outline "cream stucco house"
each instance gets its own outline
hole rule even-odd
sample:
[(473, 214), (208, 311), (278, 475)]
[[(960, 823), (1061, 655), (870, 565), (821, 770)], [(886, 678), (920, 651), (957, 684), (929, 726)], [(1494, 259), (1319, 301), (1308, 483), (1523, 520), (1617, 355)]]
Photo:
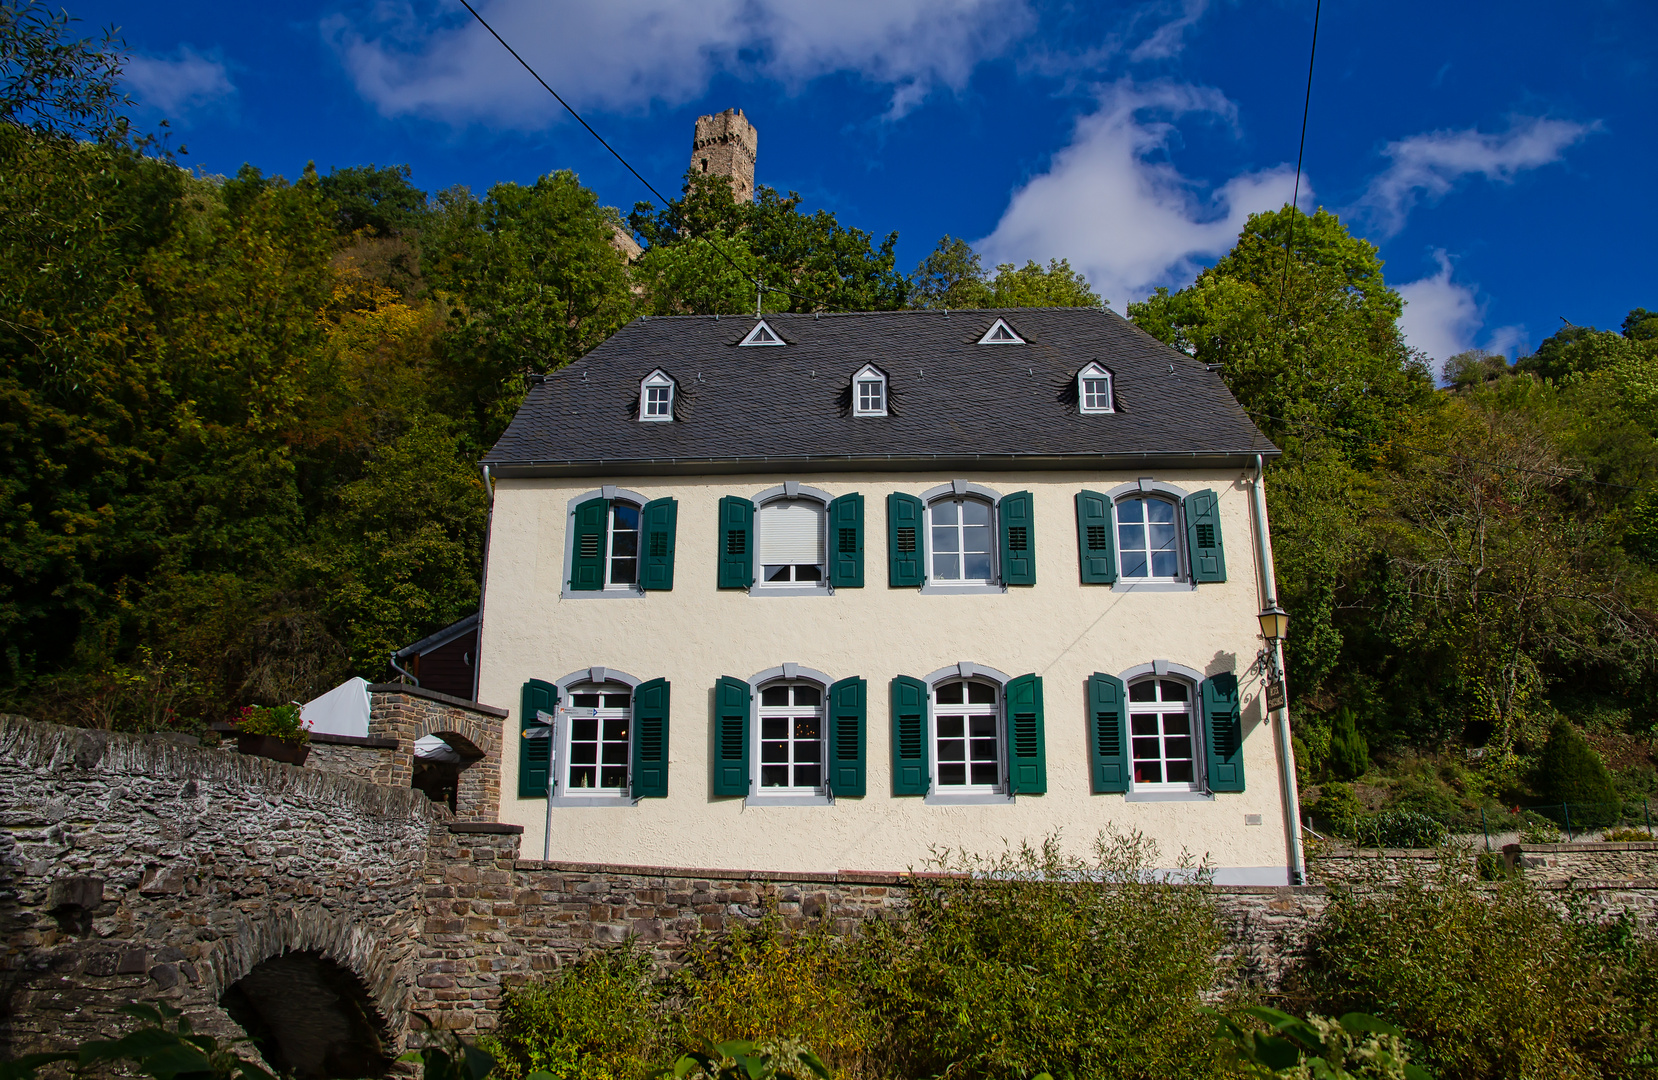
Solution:
[(638, 319), (578, 362), (540, 380), (484, 465), (493, 490), (477, 698), (511, 706), (499, 819), (525, 827), (524, 849), (556, 859), (665, 866), (802, 871), (895, 870), (921, 865), (935, 846), (987, 850), (1052, 834), (1081, 850), (1108, 824), (1155, 838), (1172, 864), (1182, 848), (1209, 859), (1223, 883), (1286, 883), (1297, 866), (1289, 749), (1265, 708), (1258, 612), (1272, 601), (1259, 466), (1276, 452), (1212, 372), (1109, 312), (1085, 308)]

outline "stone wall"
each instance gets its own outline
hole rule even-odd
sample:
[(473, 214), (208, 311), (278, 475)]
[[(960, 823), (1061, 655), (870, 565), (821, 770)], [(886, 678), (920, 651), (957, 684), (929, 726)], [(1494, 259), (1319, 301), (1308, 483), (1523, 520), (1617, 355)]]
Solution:
[(399, 746), (396, 740), (376, 738), (361, 738), (312, 733), (309, 737), (309, 751), (303, 767), (392, 787), (394, 755)]
[(1396, 885), (1412, 875), (1434, 875), (1440, 868), (1445, 854), (1439, 849), (1359, 849), (1330, 845), (1322, 845), (1306, 853), (1307, 878), (1312, 885), (1361, 885), (1374, 887)]
[(1557, 844), (1511, 844), (1504, 847), (1502, 853), (1505, 866), (1512, 871), (1518, 870), (1530, 879), (1552, 882), (1606, 882), (1643, 880), (1658, 885), (1658, 842), (1600, 842)]
[(440, 736), (465, 759), (460, 773), (455, 818), (464, 821), (495, 821), (499, 802), (502, 723), (508, 711), (403, 684), (373, 684), (368, 687), (371, 702), (369, 728), (370, 738), (395, 740), (397, 747), (391, 754), (388, 784), (407, 788), (412, 781), (415, 741), (429, 735)]

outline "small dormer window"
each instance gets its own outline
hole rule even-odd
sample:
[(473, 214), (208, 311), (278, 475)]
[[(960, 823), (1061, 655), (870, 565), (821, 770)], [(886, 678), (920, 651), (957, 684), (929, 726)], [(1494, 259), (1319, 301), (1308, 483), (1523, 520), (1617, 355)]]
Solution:
[(662, 370), (656, 369), (642, 382), (639, 419), (643, 421), (673, 421), (673, 412), (674, 382)]
[(982, 344), (1025, 344), (1024, 339), (1014, 332), (1004, 319), (998, 318), (992, 326), (977, 343)]
[(1080, 411), (1086, 414), (1110, 413), (1114, 411), (1112, 396), (1112, 374), (1097, 363), (1090, 363), (1077, 374)]
[(762, 318), (739, 344), (743, 346), (781, 346), (786, 343)]
[(887, 386), (885, 374), (872, 365), (867, 365), (855, 375), (853, 380), (854, 396), (854, 416), (887, 416)]

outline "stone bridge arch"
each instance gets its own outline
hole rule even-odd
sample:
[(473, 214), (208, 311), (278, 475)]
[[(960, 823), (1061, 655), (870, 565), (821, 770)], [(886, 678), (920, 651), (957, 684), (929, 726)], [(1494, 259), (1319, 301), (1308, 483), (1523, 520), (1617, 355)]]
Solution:
[(371, 684), (370, 736), (395, 739), (390, 784), (409, 787), (414, 781), (414, 743), (427, 736), (439, 736), (462, 756), (456, 786), (455, 817), (458, 821), (492, 822), (497, 819), (499, 803), (502, 727), (507, 711), (402, 684)]

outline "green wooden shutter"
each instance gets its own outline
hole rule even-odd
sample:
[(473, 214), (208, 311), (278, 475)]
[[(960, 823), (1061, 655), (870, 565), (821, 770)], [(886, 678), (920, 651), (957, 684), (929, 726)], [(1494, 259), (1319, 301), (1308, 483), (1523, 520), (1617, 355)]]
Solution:
[(1001, 580), (1004, 585), (1034, 585), (1036, 581), (1034, 542), (1033, 497), (1027, 490), (1003, 496), (998, 505), (1001, 540)]
[[(520, 746), (518, 776), (518, 794), (520, 798), (545, 798), (548, 794), (553, 730), (552, 723), (559, 701), (559, 691), (555, 686), (539, 680), (529, 680), (522, 687), (520, 717)], [(538, 714), (544, 715), (546, 720), (538, 719)]]
[(1116, 579), (1116, 565), (1112, 501), (1100, 493), (1083, 489), (1076, 497), (1080, 570), (1082, 584), (1112, 584)]
[(864, 502), (862, 494), (853, 493), (834, 498), (829, 507), (830, 526), (829, 537), (830, 584), (837, 588), (861, 588), (864, 584)]
[(633, 691), (632, 722), (632, 764), (630, 772), (630, 787), (633, 798), (666, 798), (668, 791), (670, 685), (666, 679), (656, 678), (639, 684)]
[(719, 525), (718, 588), (747, 588), (753, 584), (753, 527), (754, 505), (749, 499), (727, 495), (720, 500)]
[(829, 688), (828, 781), (831, 794), (837, 797), (863, 797), (866, 793), (866, 720), (867, 684), (864, 679), (855, 677), (837, 681)]
[(744, 797), (749, 794), (749, 739), (751, 723), (751, 688), (745, 680), (727, 676), (719, 679), (716, 685), (715, 708), (715, 751), (713, 795)]
[(905, 676), (897, 676), (891, 680), (889, 687), (893, 773), (893, 795), (927, 795), (930, 785), (930, 756), (926, 735), (927, 685), (920, 680)]
[(1092, 792), (1097, 793), (1123, 793), (1128, 791), (1129, 783), (1126, 725), (1126, 688), (1123, 681), (1113, 676), (1097, 672), (1088, 679), (1088, 717)]
[(892, 493), (887, 496), (888, 533), (889, 587), (920, 587), (924, 583), (926, 551), (923, 504), (919, 498), (905, 493)]
[(1206, 489), (1191, 494), (1184, 499), (1183, 505), (1186, 521), (1187, 543), (1192, 572), (1192, 580), (1197, 583), (1217, 583), (1226, 581), (1224, 550), (1218, 508), (1218, 497), (1213, 490)]
[(579, 504), (574, 513), (570, 586), (571, 591), (594, 591), (603, 589), (606, 575), (604, 570), (609, 512), (609, 500), (598, 498)]
[(640, 581), (642, 589), (648, 591), (671, 591), (673, 587), (677, 518), (677, 501), (671, 497), (649, 501), (643, 508), (641, 515), (641, 558)]
[(1040, 676), (1029, 674), (1010, 680), (1006, 687), (1007, 744), (1009, 768), (1010, 792), (1014, 794), (1043, 794), (1046, 790), (1045, 745), (1042, 682)]
[(1232, 673), (1221, 673), (1202, 682), (1201, 693), (1205, 725), (1205, 741), (1208, 790), (1215, 792), (1241, 792), (1246, 790), (1242, 752), (1242, 730), (1237, 679)]

